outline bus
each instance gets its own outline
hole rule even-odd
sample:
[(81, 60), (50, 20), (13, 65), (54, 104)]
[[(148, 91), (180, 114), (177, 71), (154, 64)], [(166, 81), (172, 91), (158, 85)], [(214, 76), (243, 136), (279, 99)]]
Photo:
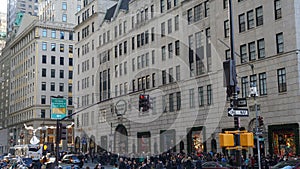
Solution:
[(40, 159), (42, 156), (42, 147), (39, 145), (27, 144), (25, 145), (15, 145), (15, 146), (10, 148), (9, 151), (10, 154), (15, 157), (25, 157), (32, 158), (32, 160), (40, 160)]

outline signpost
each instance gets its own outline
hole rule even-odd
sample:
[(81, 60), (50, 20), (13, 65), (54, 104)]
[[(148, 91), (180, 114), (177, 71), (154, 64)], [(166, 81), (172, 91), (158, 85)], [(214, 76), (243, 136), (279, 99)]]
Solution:
[(249, 112), (247, 108), (228, 108), (228, 116), (233, 117), (247, 117), (249, 116)]
[(58, 98), (52, 97), (51, 100), (51, 119), (61, 119), (65, 117), (66, 117), (67, 111), (67, 100), (64, 98)]

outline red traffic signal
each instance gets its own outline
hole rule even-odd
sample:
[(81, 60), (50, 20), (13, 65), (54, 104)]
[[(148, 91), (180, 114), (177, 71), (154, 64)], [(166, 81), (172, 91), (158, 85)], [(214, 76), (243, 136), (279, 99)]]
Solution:
[(150, 107), (149, 95), (144, 94), (140, 94), (139, 97), (139, 112), (142, 108), (142, 111), (148, 111)]

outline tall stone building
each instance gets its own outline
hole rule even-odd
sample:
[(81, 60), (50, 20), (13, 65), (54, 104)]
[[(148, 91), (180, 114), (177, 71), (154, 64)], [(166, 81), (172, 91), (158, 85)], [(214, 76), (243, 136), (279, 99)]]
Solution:
[[(100, 25), (93, 26), (93, 20), (89, 19), (83, 23), (81, 21), (84, 11), (90, 7), (84, 8), (77, 15), (78, 24), (75, 29), (77, 35), (76, 56), (74, 67), (74, 94), (77, 104), (75, 108), (78, 113), (75, 118), (75, 147), (79, 150), (94, 152), (106, 150), (121, 154), (155, 154), (167, 151), (180, 151), (200, 153), (204, 151), (222, 152), (218, 140), (218, 133), (235, 128), (233, 117), (228, 117), (229, 100), (226, 96), (226, 90), (223, 85), (223, 61), (230, 59), (230, 32), (228, 4), (228, 0), (202, 0), (198, 1), (178, 0), (120, 0), (114, 5), (108, 9)], [(260, 1), (239, 0), (233, 2), (233, 9), (235, 46), (238, 83), (240, 90), (239, 98), (247, 98), (249, 113), (249, 117), (240, 117), (241, 127), (254, 132), (255, 122), (254, 98), (249, 97), (250, 85), (256, 84), (258, 92), (257, 103), (259, 116), (263, 117), (264, 123), (259, 126), (261, 132), (260, 136), (261, 152), (281, 155), (287, 153), (292, 155), (299, 154), (299, 73), (299, 19), (298, 15), (300, 2), (295, 0), (287, 1), (280, 0)], [(150, 109), (146, 111), (139, 109), (139, 96), (144, 93), (150, 96)], [(249, 153), (258, 153), (256, 148), (249, 148)]]
[[(75, 23), (74, 13), (80, 8), (82, 2), (69, 0), (64, 2), (52, 1), (41, 1), (40, 11), (41, 15), (39, 17), (26, 14), (22, 14), (18, 19), (19, 24), (15, 26), (16, 31), (11, 34), (8, 38), (7, 44), (4, 49), (5, 53), (1, 58), (1, 73), (7, 76), (2, 84), (2, 99), (6, 99), (6, 102), (1, 102), (1, 109), (5, 110), (5, 118), (3, 120), (4, 127), (8, 132), (7, 142), (6, 147), (12, 146), (16, 144), (29, 144), (31, 139), (35, 134), (42, 144), (43, 142), (54, 143), (57, 135), (55, 131), (56, 121), (52, 116), (53, 113), (50, 108), (51, 102), (51, 98), (60, 96), (66, 99), (66, 115), (73, 114), (73, 99), (72, 90), (73, 86), (72, 82), (73, 76), (73, 55), (75, 43), (74, 27)], [(72, 149), (74, 141), (73, 138), (73, 130), (71, 127), (68, 131), (67, 141), (63, 141), (60, 145), (64, 149)], [(42, 14), (49, 12), (49, 3), (51, 6), (51, 11), (54, 15), (50, 19)], [(24, 124), (38, 130), (34, 132), (31, 130), (27, 130)], [(64, 123), (71, 125), (73, 120), (68, 118)]]
[(17, 31), (17, 29), (15, 29), (15, 26), (18, 26), (19, 22), (16, 22), (16, 21), (21, 14), (28, 14), (33, 16), (37, 16), (38, 14), (38, 0), (23, 1), (17, 0), (8, 0), (7, 3), (7, 32), (10, 36), (13, 31)]

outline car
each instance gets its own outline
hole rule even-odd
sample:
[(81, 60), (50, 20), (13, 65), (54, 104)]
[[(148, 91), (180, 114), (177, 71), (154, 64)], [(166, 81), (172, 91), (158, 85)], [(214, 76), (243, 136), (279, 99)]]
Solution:
[[(81, 168), (77, 165), (71, 164), (60, 164), (59, 167), (60, 169), (79, 169)], [(74, 168), (72, 168), (72, 167), (73, 167)]]
[(82, 164), (80, 160), (77, 155), (73, 154), (66, 154), (62, 159), (61, 161), (62, 163), (71, 164), (77, 165), (81, 167), (82, 167), (81, 164)]
[(33, 162), (32, 158), (22, 158), (22, 160), (23, 164), (27, 167), (31, 167), (33, 164)]
[(229, 165), (225, 165), (227, 166), (221, 164), (217, 162), (211, 161), (207, 161), (209, 162), (204, 162), (202, 165), (202, 169), (231, 169), (236, 168)]
[(283, 169), (281, 168), (288, 169), (293, 169), (291, 168), (295, 169), (293, 168), (298, 169), (300, 169), (300, 160), (290, 160), (286, 161), (282, 161), (271, 167), (271, 169)]

